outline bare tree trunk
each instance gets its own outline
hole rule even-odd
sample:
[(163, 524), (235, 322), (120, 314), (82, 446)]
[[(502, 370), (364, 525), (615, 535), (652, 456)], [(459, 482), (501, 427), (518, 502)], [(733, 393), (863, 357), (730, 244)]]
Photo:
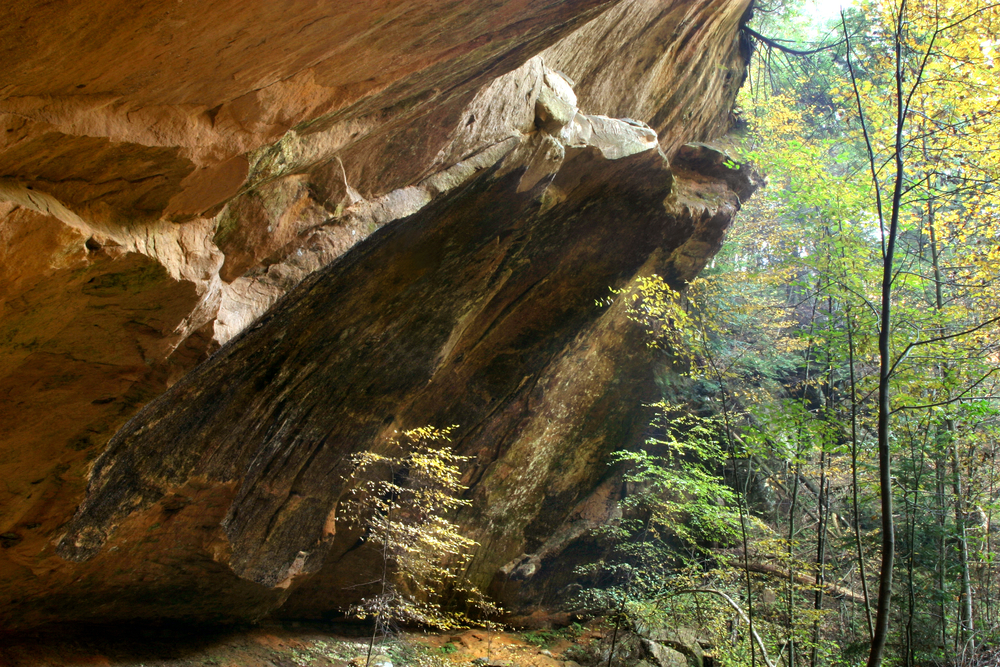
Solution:
[(878, 448), (882, 539), (881, 566), (875, 624), (867, 666), (880, 667), (888, 635), (891, 606), (895, 543), (895, 528), (893, 514), (890, 435), (890, 375), (892, 361), (890, 353), (893, 271), (905, 172), (903, 158), (903, 131), (907, 107), (903, 89), (902, 51), (904, 19), (906, 12), (906, 0), (901, 0), (894, 33), (896, 105), (894, 159), (894, 184), (889, 226), (886, 232), (877, 169), (852, 60), (846, 18), (842, 16), (846, 44), (847, 62), (865, 137), (882, 235), (883, 271), (880, 295), (881, 301), (878, 344), (879, 366), (877, 435)]
[(794, 597), (795, 585), (794, 554), (795, 514), (798, 497), (800, 469), (802, 465), (796, 460), (793, 476), (794, 476), (791, 503), (789, 514), (789, 525), (787, 547), (789, 561), (788, 586), (788, 664), (791, 667), (795, 664), (795, 643), (794, 636), (795, 610)]
[(938, 584), (940, 599), (939, 609), (940, 619), (940, 640), (946, 663), (950, 662), (948, 646), (947, 599), (946, 591), (947, 585), (947, 559), (946, 526), (947, 511), (946, 490), (946, 478), (947, 472), (943, 461), (939, 460), (936, 463), (936, 486), (937, 494), (939, 534), (938, 539)]
[[(820, 465), (821, 469), (820, 496), (818, 511), (820, 519), (817, 530), (817, 551), (816, 562), (817, 570), (816, 579), (817, 587), (814, 598), (814, 609), (818, 612), (822, 610), (825, 590), (825, 564), (827, 540), (825, 539), (826, 525), (828, 518), (828, 482), (826, 478), (826, 452), (821, 450)], [(821, 636), (821, 630), (819, 614), (813, 624), (813, 644), (811, 652), (811, 667), (817, 667), (819, 656), (819, 643)]]
[[(904, 506), (908, 553), (907, 558), (907, 597), (908, 610), (905, 634), (906, 641), (905, 652), (905, 664), (909, 667), (913, 667), (916, 653), (915, 630), (916, 611), (917, 601), (914, 581), (915, 571), (917, 513), (920, 503), (920, 490), (924, 467), (924, 445), (918, 448), (915, 444), (915, 440), (911, 435), (909, 439), (910, 445), (910, 460), (913, 471), (913, 484), (912, 489), (904, 489)], [(912, 490), (912, 500), (909, 498)]]
[(969, 563), (969, 555), (962, 479), (957, 446), (953, 441), (951, 445), (952, 469), (952, 482), (955, 499), (955, 510), (956, 536), (958, 541), (961, 573), (961, 587), (958, 637), (960, 642), (959, 653), (974, 648), (974, 633), (971, 582)]
[[(952, 483), (955, 506), (956, 537), (958, 541), (961, 578), (959, 621), (956, 636), (963, 648), (973, 648), (969, 645), (973, 640), (974, 634), (971, 580), (965, 511), (965, 503), (957, 443), (954, 438), (955, 426), (953, 420), (947, 418), (944, 422), (944, 429), (949, 447), (952, 467)], [(943, 295), (943, 281), (941, 273), (933, 204), (928, 203), (928, 222), (933, 275), (935, 290), (935, 306), (938, 313), (943, 313), (944, 304)], [(940, 373), (947, 386), (949, 371), (947, 366), (943, 364), (940, 368)]]
[[(996, 620), (992, 596), (993, 592), (994, 566), (990, 560), (984, 566), (986, 579), (984, 588), (985, 618), (987, 627), (995, 626)], [(995, 443), (990, 443), (990, 459), (989, 492), (988, 498), (992, 499), (996, 497), (995, 481), (996, 477), (996, 458)], [(994, 553), (992, 533), (993, 503), (989, 502), (987, 508), (985, 543), (985, 553)]]
[(390, 544), (392, 536), (391, 531), (391, 505), (387, 513), (383, 540), (382, 559), (381, 590), (379, 598), (379, 607), (376, 612), (373, 633), (370, 640), (366, 656), (365, 667), (369, 667), (371, 660), (374, 646), (380, 627), (384, 622), (383, 616), (387, 592), (388, 578), (388, 566), (391, 555)]
[(847, 324), (851, 397), (851, 457), (853, 521), (860, 577), (864, 599), (864, 608), (869, 634), (869, 642), (873, 637), (874, 631), (863, 546), (861, 538), (859, 501), (858, 466), (857, 400), (853, 332), (853, 320), (848, 312)]

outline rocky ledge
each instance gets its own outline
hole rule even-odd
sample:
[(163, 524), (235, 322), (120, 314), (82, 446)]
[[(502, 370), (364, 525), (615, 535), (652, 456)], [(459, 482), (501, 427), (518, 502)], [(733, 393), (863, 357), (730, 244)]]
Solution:
[[(9, 628), (62, 620), (134, 618), (247, 619), (280, 610), (298, 617), (323, 615), (360, 596), (371, 558), (337, 516), (349, 455), (364, 449), (385, 450), (403, 428), (456, 425), (455, 448), (474, 459), (465, 476), (473, 504), (459, 521), (481, 544), (469, 575), (516, 611), (526, 612), (564, 596), (571, 564), (587, 554), (587, 530), (614, 514), (619, 485), (605, 462), (607, 453), (640, 440), (647, 421), (642, 404), (655, 393), (649, 361), (621, 308), (597, 305), (609, 288), (654, 271), (680, 285), (698, 273), (719, 247), (735, 212), (758, 184), (751, 171), (702, 143), (724, 131), (745, 64), (738, 33), (747, 0), (421, 3), (398, 0), (325, 10), (308, 3), (218, 3), (207, 5), (80, 3), (65, 12), (18, 3), (0, 37), (0, 52), (13, 64), (0, 82), (0, 256), (0, 383), (5, 495), (0, 517), (0, 619)], [(115, 26), (104, 38), (61, 40), (75, 24)]]

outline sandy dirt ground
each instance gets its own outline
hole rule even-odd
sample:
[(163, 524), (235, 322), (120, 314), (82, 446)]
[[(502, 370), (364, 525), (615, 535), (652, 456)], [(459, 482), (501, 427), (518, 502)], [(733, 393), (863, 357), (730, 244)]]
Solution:
[[(14, 636), (0, 635), (0, 667), (75, 667), (79, 666), (140, 667), (364, 667), (368, 644), (367, 638), (342, 627), (289, 623), (234, 629), (209, 629), (185, 627), (130, 627), (126, 626), (53, 629)], [(578, 628), (574, 631), (537, 631), (533, 633), (491, 633), (479, 630), (440, 634), (406, 633), (376, 646), (371, 663), (375, 667), (405, 667), (456, 667), (460, 665), (475, 667), (578, 667), (567, 655), (571, 646), (599, 639), (599, 632)]]

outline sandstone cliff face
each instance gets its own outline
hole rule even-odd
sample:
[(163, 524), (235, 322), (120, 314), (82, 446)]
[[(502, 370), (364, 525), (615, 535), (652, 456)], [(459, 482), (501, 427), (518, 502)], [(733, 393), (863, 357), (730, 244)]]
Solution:
[(745, 64), (737, 33), (748, 0), (500, 2), (367, 2), (331, 6), (290, 0), (254, 3), (80, 2), (67, 7), (14, 2), (11, 21), (0, 29), (0, 53), (9, 65), (0, 82), (0, 412), (0, 476), (0, 620), (10, 628), (57, 619), (143, 617), (254, 618), (280, 607), (302, 616), (337, 607), (365, 569), (365, 553), (335, 517), (348, 455), (363, 448), (387, 448), (396, 429), (457, 423), (455, 447), (476, 459), (466, 475), (474, 505), (461, 521), (483, 545), (471, 574), (517, 609), (556, 599), (564, 585), (557, 568), (587, 529), (613, 513), (617, 489), (603, 462), (607, 453), (642, 436), (642, 401), (652, 392), (647, 359), (622, 313), (594, 302), (638, 273), (660, 272), (680, 283), (694, 276), (717, 249), (732, 216), (756, 185), (746, 170), (728, 170), (720, 153), (686, 143), (722, 133)]

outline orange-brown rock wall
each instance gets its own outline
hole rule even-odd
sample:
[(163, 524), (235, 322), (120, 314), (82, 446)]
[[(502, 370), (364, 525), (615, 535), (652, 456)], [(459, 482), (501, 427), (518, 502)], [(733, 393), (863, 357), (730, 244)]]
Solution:
[[(348, 549), (323, 532), (338, 496), (335, 488), (288, 496), (287, 479), (258, 480), (252, 465), (275, 430), (317, 440), (321, 459), (375, 445), (383, 420), (406, 427), (453, 418), (465, 421), (461, 447), (483, 459), (473, 477), (477, 501), (521, 517), (510, 535), (479, 504), (467, 524), (493, 551), (476, 564), (484, 584), (521, 552), (537, 554), (601, 478), (600, 453), (639, 427), (633, 412), (610, 407), (640, 390), (614, 391), (643, 363), (610, 363), (623, 347), (621, 326), (579, 311), (591, 294), (640, 270), (677, 266), (676, 279), (692, 275), (718, 244), (745, 186), (723, 187), (708, 206), (692, 184), (693, 207), (672, 184), (680, 172), (651, 149), (657, 142), (672, 162), (683, 144), (722, 133), (745, 63), (737, 32), (749, 0), (627, 0), (302, 2), (15, 2), (0, 35), (0, 325), (0, 623), (13, 627), (64, 618), (166, 617), (255, 618), (285, 602), (304, 613), (344, 582), (329, 576)], [(355, 309), (366, 330), (407, 357), (402, 314), (372, 300), (348, 304), (329, 294), (311, 316), (288, 325), (309, 335), (320, 357), (350, 352), (329, 382), (361, 393), (344, 398), (363, 425), (345, 431), (335, 448), (310, 420), (321, 411), (293, 413), (268, 387), (279, 377), (315, 363), (293, 349), (275, 369), (276, 377), (234, 390), (256, 410), (239, 417), (211, 399), (176, 398), (215, 431), (135, 415), (143, 406), (181, 381), (213, 351), (242, 332), (298, 284), (331, 264), (355, 266), (372, 252), (384, 258), (366, 274), (323, 273), (376, 296), (409, 282), (452, 302), (438, 340), (422, 329), (405, 334), (430, 355), (401, 390), (392, 357), (358, 355), (348, 326), (331, 342), (319, 312)], [(558, 481), (562, 500), (541, 512), (548, 492), (508, 471), (545, 453), (549, 480), (582, 441), (593, 463)], [(644, 222), (630, 213), (587, 214), (590, 198), (613, 203), (636, 192), (671, 203)], [(106, 449), (109, 440), (135, 417), (123, 434), (158, 426), (130, 473)], [(555, 128), (537, 104), (562, 80), (575, 91), (573, 122)], [(431, 250), (414, 256), (410, 245), (460, 246), (474, 220), (496, 214), (494, 246), (483, 236), (453, 257)], [(538, 295), (529, 328), (539, 350), (497, 352), (520, 335), (509, 313)], [(146, 492), (101, 496), (94, 465), (143, 482)], [(445, 259), (469, 275), (469, 290), (458, 297), (423, 277), (442, 274)], [(99, 525), (69, 520), (84, 500), (117, 518)], [(76, 562), (70, 544), (93, 527), (101, 547)], [(524, 220), (565, 228), (533, 248)], [(372, 377), (387, 373), (382, 390), (345, 383), (347, 375)], [(629, 425), (587, 437), (600, 415)], [(562, 376), (594, 376), (585, 389), (560, 389)], [(234, 450), (231, 420), (254, 424)], [(627, 234), (600, 230), (624, 217), (637, 220)], [(309, 458), (296, 449), (297, 475), (316, 475)], [(523, 261), (548, 270), (509, 281)], [(623, 116), (649, 122), (619, 125), (585, 113)], [(226, 461), (226, 470), (196, 460), (214, 450)], [(572, 409), (541, 418), (559, 394)], [(502, 342), (474, 345), (466, 340), (477, 330)], [(165, 461), (184, 450), (185, 463), (175, 470)], [(409, 228), (429, 230), (394, 247)], [(579, 240), (569, 230), (578, 223), (591, 234)]]

